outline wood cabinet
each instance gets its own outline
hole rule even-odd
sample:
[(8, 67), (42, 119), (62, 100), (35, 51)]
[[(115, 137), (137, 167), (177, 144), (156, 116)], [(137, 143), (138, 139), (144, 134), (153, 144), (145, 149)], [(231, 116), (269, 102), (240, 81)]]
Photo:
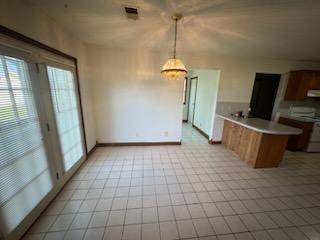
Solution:
[(320, 71), (306, 70), (301, 70), (299, 71), (291, 71), (289, 75), (287, 87), (284, 99), (287, 100), (302, 100), (306, 98), (308, 90), (315, 89), (320, 90)]
[(311, 90), (312, 89), (320, 90), (320, 71), (317, 71), (315, 72), (314, 73), (311, 80), (310, 81), (309, 85)]
[(287, 149), (292, 150), (304, 150), (306, 149), (312, 132), (313, 124), (312, 122), (308, 122), (300, 121), (293, 119), (282, 117), (280, 117), (278, 122), (282, 124), (290, 126), (301, 129), (304, 132), (300, 135), (294, 136), (289, 136), (287, 147)]
[(281, 161), (286, 148), (288, 137), (287, 135), (275, 135), (258, 132), (239, 125), (229, 121), (225, 120), (223, 132), (222, 143), (228, 148), (236, 153), (239, 157), (241, 159), (251, 165), (255, 168), (266, 168), (277, 167)]
[(225, 121), (224, 126), (224, 132), (222, 142), (226, 142), (224, 143), (233, 151), (237, 151), (240, 139), (242, 132), (242, 127), (236, 124), (234, 124), (228, 121)]

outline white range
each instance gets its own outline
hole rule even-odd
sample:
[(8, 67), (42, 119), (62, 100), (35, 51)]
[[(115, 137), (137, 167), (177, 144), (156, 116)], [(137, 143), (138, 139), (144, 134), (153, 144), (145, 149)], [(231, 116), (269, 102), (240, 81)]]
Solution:
[(302, 120), (310, 122), (313, 122), (313, 128), (312, 132), (308, 145), (306, 149), (307, 152), (320, 152), (320, 117), (317, 113), (315, 108), (305, 107), (290, 107), (290, 117), (294, 118), (298, 120)]

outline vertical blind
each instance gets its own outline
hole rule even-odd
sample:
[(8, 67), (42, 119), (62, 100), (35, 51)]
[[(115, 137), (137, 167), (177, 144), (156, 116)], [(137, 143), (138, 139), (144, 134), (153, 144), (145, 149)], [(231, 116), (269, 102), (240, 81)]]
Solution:
[(53, 183), (49, 169), (39, 118), (35, 104), (34, 92), (33, 92), (27, 63), (21, 59), (0, 55), (0, 215), (2, 224), (1, 229), (6, 234), (13, 230), (25, 217), (53, 187)]
[(53, 67), (49, 66), (47, 67), (50, 89), (51, 95), (54, 108), (55, 116), (59, 135), (60, 145), (62, 151), (63, 157), (64, 170), (66, 171), (70, 169), (76, 162), (80, 160), (83, 155), (83, 147), (80, 129), (80, 121), (79, 119), (75, 85), (73, 73), (71, 71)]

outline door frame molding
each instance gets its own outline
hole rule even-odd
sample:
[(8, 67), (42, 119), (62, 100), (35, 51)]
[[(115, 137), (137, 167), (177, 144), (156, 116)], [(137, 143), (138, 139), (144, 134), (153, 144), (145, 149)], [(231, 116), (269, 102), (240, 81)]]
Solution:
[[(186, 85), (185, 93), (186, 95), (184, 105), (187, 105), (187, 115), (186, 119), (183, 119), (183, 123), (184, 122), (188, 123), (189, 115), (189, 108), (190, 94), (191, 81), (189, 77), (185, 77)], [(189, 85), (190, 83), (190, 86), (187, 85)], [(188, 88), (189, 86), (189, 90)]]
[(187, 120), (189, 121), (189, 117), (190, 105), (191, 92), (192, 80), (197, 80), (195, 81), (196, 83), (195, 92), (194, 101), (195, 99), (194, 103), (194, 107), (192, 119), (192, 126), (194, 123), (194, 118), (196, 102), (197, 89), (198, 81), (198, 76), (194, 76), (196, 77), (190, 77), (190, 85), (189, 92), (188, 107), (188, 116)]

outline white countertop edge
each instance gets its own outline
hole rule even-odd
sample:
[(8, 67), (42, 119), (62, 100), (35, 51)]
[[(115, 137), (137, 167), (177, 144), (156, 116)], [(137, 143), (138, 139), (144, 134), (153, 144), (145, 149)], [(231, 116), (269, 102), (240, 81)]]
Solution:
[[(260, 128), (251, 124), (244, 122), (240, 121), (243, 119), (233, 119), (237, 117), (235, 117), (222, 115), (220, 114), (216, 114), (217, 117), (224, 119), (242, 126), (255, 131), (268, 134), (277, 135), (298, 135), (302, 133), (302, 130), (297, 128), (290, 127), (285, 125), (274, 122), (270, 122), (275, 128), (280, 126), (281, 128), (285, 128), (286, 130), (283, 129), (277, 130), (262, 128)], [(259, 118), (251, 118), (248, 120), (254, 120)], [(261, 121), (268, 121), (261, 119), (258, 120)]]

